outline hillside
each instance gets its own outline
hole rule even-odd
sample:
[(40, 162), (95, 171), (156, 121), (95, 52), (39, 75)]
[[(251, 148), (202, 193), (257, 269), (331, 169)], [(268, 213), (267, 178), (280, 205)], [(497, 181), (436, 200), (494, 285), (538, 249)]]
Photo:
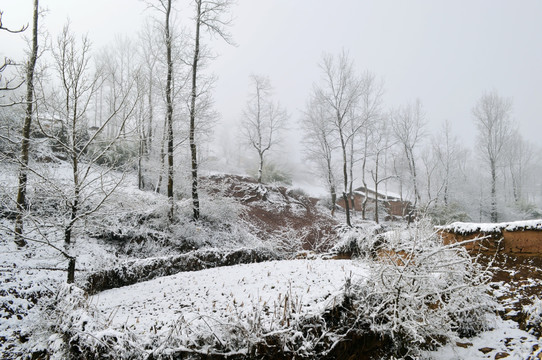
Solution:
[[(203, 360), (210, 353), (214, 359), (291, 358), (343, 359), (353, 356), (370, 359), (417, 354), (423, 358), (452, 359), (455, 353), (470, 359), (484, 359), (481, 343), (489, 347), (488, 354), (506, 353), (523, 358), (536, 353), (540, 322), (536, 321), (541, 301), (527, 298), (542, 280), (536, 263), (506, 266), (506, 262), (490, 262), (470, 256), (460, 247), (443, 246), (429, 224), (422, 222), (406, 229), (401, 223), (378, 225), (356, 219), (357, 225), (352, 230), (340, 225), (318, 201), (305, 195), (303, 191), (278, 185), (260, 185), (248, 177), (221, 174), (203, 178), (202, 218), (197, 223), (190, 219), (190, 200), (178, 199), (175, 219), (168, 220), (168, 204), (164, 195), (138, 190), (128, 175), (99, 212), (93, 213), (75, 229), (76, 239), (68, 248), (62, 242), (62, 225), (55, 197), (36, 188), (31, 216), (48, 238), (38, 237), (24, 249), (18, 249), (9, 239), (13, 221), (8, 200), (3, 205), (1, 252), (1, 357), (14, 358), (31, 354), (36, 359), (73, 357), (129, 359), (184, 357)], [(67, 261), (57, 249), (68, 249), (77, 258), (76, 285), (64, 285)], [(61, 163), (50, 167), (58, 182), (68, 181), (67, 170)], [(510, 276), (515, 266), (522, 269), (521, 279)], [(13, 172), (4, 172), (3, 183), (10, 183)], [(357, 259), (333, 260), (356, 255)], [(4, 187), (3, 199), (11, 196)]]

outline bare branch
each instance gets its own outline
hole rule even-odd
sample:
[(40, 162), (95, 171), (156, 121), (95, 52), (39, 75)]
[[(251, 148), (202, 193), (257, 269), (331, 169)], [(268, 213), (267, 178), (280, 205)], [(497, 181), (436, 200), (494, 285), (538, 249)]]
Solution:
[(13, 30), (4, 26), (3, 23), (2, 19), (3, 15), (3, 11), (0, 11), (0, 30), (3, 30), (12, 33), (19, 33), (23, 32), (27, 29), (29, 25), (28, 24), (24, 25), (19, 29), (17, 30)]

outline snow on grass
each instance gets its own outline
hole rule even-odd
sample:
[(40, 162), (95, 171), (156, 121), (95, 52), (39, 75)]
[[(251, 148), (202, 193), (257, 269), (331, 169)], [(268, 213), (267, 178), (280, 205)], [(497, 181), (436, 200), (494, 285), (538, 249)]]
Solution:
[(339, 261), (325, 260), (291, 260), (289, 261), (275, 261), (257, 264), (241, 265), (181, 273), (117, 289), (108, 290), (94, 296), (91, 300), (110, 322), (113, 328), (125, 328), (142, 337), (152, 336), (161, 343), (174, 332), (180, 334), (182, 342), (197, 341), (189, 337), (192, 332), (201, 334), (205, 328), (212, 329), (215, 337), (222, 338), (226, 336), (220, 326), (241, 326), (254, 329), (254, 321), (258, 322), (257, 327), (268, 332), (278, 329), (292, 318), (298, 316), (320, 314), (325, 308), (334, 304), (336, 296), (340, 294), (346, 279), (351, 277), (353, 281), (363, 281), (369, 274), (368, 264), (346, 260)]

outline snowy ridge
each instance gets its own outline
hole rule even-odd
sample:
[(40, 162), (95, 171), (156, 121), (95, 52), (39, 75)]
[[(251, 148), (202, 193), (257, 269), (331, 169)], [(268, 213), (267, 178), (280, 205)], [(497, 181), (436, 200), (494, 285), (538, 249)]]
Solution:
[(92, 294), (105, 290), (134, 284), (139, 282), (151, 280), (163, 276), (167, 276), (186, 271), (194, 271), (222, 266), (227, 266), (244, 263), (255, 263), (264, 261), (277, 259), (277, 255), (265, 248), (258, 248), (254, 249), (240, 249), (226, 252), (216, 249), (198, 250), (183, 254), (164, 257), (149, 258), (138, 260), (131, 260), (115, 268), (103, 270), (93, 273), (87, 277), (83, 289)]
[(531, 230), (542, 231), (542, 219), (538, 219), (536, 220), (527, 220), (511, 222), (495, 223), (477, 223), (455, 222), (449, 225), (436, 227), (437, 231), (438, 230), (464, 235), (480, 232), (483, 233), (499, 233), (504, 230), (509, 231), (522, 231)]

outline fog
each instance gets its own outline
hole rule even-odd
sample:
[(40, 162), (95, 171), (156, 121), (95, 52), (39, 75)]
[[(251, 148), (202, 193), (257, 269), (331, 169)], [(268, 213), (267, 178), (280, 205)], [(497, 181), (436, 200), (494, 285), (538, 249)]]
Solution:
[[(232, 22), (228, 29), (235, 44), (228, 44), (217, 36), (205, 39), (206, 45), (214, 57), (203, 71), (216, 77), (211, 97), (220, 120), (214, 125), (214, 141), (204, 149), (207, 155), (220, 157), (228, 152), (246, 153), (240, 144), (239, 123), (251, 90), (248, 76), (255, 74), (268, 77), (273, 88), (273, 97), (290, 114), (282, 145), (272, 151), (272, 158), (286, 159), (297, 172), (304, 172), (302, 145), (303, 135), (299, 124), (313, 88), (322, 79), (321, 60), (324, 53), (335, 55), (346, 52), (359, 73), (369, 71), (384, 84), (383, 109), (388, 112), (419, 100), (423, 107), (427, 139), (441, 129), (444, 121), (450, 121), (452, 134), (460, 138), (460, 143), (473, 154), (477, 136), (472, 109), (484, 94), (494, 92), (512, 101), (511, 120), (526, 140), (538, 145), (542, 128), (540, 95), (542, 91), (542, 23), (542, 3), (534, 0), (518, 2), (481, 0), (468, 2), (398, 1), (367, 1), (345, 0), (330, 2), (307, 0), (279, 0), (267, 1), (239, 0), (232, 8)], [(82, 2), (66, 0), (42, 0), (39, 5), (45, 9), (42, 25), (54, 39), (69, 17), (74, 33), (89, 35), (96, 52), (110, 44), (115, 37), (126, 36), (135, 40), (146, 19), (157, 15), (144, 1), (127, 0)], [(15, 28), (30, 22), (32, 3), (28, 1), (4, 1), (2, 5), (4, 26)], [(23, 60), (25, 46), (22, 36), (0, 32), (0, 56)], [(174, 1), (175, 27), (183, 32), (191, 31), (191, 5), (188, 0)], [(241, 164), (241, 160), (228, 158), (228, 162)]]
[[(419, 98), (423, 102), (431, 127), (436, 128), (446, 118), (469, 144), (474, 140), (471, 109), (483, 92), (493, 90), (514, 100), (514, 119), (527, 138), (536, 142), (542, 130), (542, 123), (539, 119), (542, 107), (538, 94), (542, 93), (542, 49), (538, 44), (542, 43), (542, 3), (535, 1), (512, 2), (508, 1), (433, 2), (429, 1), (346, 1), (330, 2), (306, 0), (296, 1), (281, 0), (267, 1), (239, 0), (233, 10), (234, 19), (230, 29), (237, 46), (231, 46), (217, 40), (212, 48), (219, 56), (210, 66), (218, 78), (215, 93), (216, 107), (225, 122), (235, 121), (239, 116), (248, 92), (248, 76), (253, 73), (269, 76), (279, 99), (292, 115), (292, 122), (299, 117), (312, 85), (321, 76), (317, 65), (323, 52), (337, 53), (343, 49), (349, 52), (359, 70), (369, 70), (384, 80), (386, 89), (386, 103), (393, 107)], [(96, 49), (107, 44), (117, 34), (135, 35), (140, 29), (144, 18), (152, 14), (143, 1), (128, 0), (81, 2), (66, 0), (41, 1), (41, 7), (49, 9), (43, 22), (53, 36), (69, 16), (76, 33), (88, 33)], [(4, 21), (6, 25), (16, 26), (31, 22), (31, 0), (19, 1), (3, 1)], [(20, 55), (20, 42), (8, 34), (0, 33), (2, 44), (0, 56)], [(176, 7), (181, 18), (187, 11), (187, 1), (178, 1)]]

